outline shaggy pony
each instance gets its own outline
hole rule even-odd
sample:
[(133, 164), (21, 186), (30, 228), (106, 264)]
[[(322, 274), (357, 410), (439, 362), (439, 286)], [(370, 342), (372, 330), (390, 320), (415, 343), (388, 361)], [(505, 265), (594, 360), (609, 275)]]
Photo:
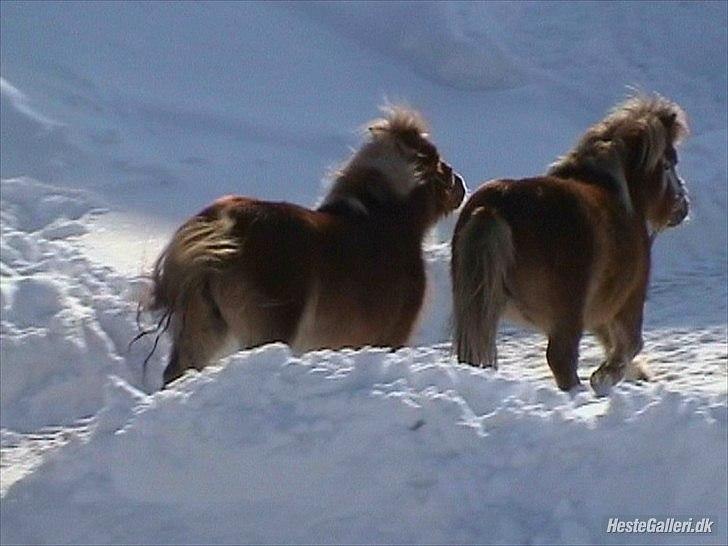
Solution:
[(335, 175), (335, 179), (321, 205), (315, 211), (288, 203), (275, 203), (237, 196), (222, 197), (183, 224), (156, 261), (152, 274), (153, 286), (146, 308), (161, 315), (158, 330), (170, 327), (173, 345), (164, 376), (165, 385), (191, 368), (200, 370), (212, 360), (232, 351), (273, 342), (287, 342), (297, 354), (314, 349), (371, 346), (398, 347), (407, 343), (421, 307), (425, 288), (425, 271), (421, 248), (424, 234), (437, 220), (460, 205), (465, 193), (464, 182), (441, 157), (427, 136), (425, 122), (417, 111), (395, 106), (368, 127), (369, 138)]
[(677, 104), (659, 96), (635, 96), (613, 109), (603, 120), (590, 127), (572, 150), (552, 164), (546, 175), (522, 180), (493, 180), (482, 185), (466, 203), (455, 229), (452, 246), (455, 347), (459, 361), (481, 366), (496, 366), (496, 331), (502, 315), (532, 326), (548, 335), (547, 360), (559, 387), (567, 391), (580, 383), (577, 368), (580, 337), (585, 329), (595, 333), (605, 348), (606, 360), (591, 376), (592, 387), (601, 394), (621, 380), (636, 354), (642, 349), (643, 308), (649, 279), (651, 244), (658, 231), (680, 224), (688, 214), (689, 203), (683, 181), (676, 173), (677, 155), (675, 148), (688, 131), (685, 114)]

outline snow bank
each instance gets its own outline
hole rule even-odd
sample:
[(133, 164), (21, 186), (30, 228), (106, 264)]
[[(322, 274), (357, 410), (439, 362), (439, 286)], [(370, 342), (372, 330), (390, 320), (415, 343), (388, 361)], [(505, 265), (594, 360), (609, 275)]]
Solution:
[[(144, 339), (131, 353), (126, 347), (137, 331), (134, 316), (140, 285), (139, 281), (122, 277), (109, 268), (91, 262), (80, 251), (77, 238), (87, 232), (90, 220), (101, 211), (98, 199), (85, 192), (61, 189), (26, 178), (2, 180), (1, 222), (3, 251), (0, 261), (0, 308), (2, 312), (0, 355), (0, 422), (3, 428), (27, 431), (46, 425), (69, 424), (80, 418), (94, 414), (103, 402), (102, 388), (110, 372), (143, 387), (141, 360), (145, 350), (149, 350), (151, 341)], [(157, 386), (153, 373), (159, 363), (158, 355), (150, 366), (150, 387)]]
[(116, 378), (107, 385), (106, 405), (93, 422), (91, 435), (53, 453), (45, 465), (10, 489), (2, 503), (2, 542), (43, 543), (566, 543), (613, 542), (679, 543), (687, 540), (683, 535), (617, 536), (603, 533), (608, 516), (665, 515), (713, 516), (718, 527), (712, 535), (688, 538), (697, 543), (725, 543), (726, 469), (724, 462), (728, 421), (725, 396), (678, 394), (656, 387), (620, 386), (608, 402), (584, 392), (572, 398), (548, 386), (499, 378), (496, 374), (453, 365), (434, 349), (406, 349), (398, 351), (321, 352), (294, 359), (283, 346), (270, 346), (231, 358), (226, 365), (183, 380), (172, 389), (148, 397)]
[[(672, 278), (654, 285), (647, 316), (660, 328), (647, 331), (645, 353), (654, 359), (655, 385), (620, 385), (608, 400), (595, 398), (588, 390), (571, 397), (557, 390), (544, 361), (544, 338), (505, 328), (500, 339), (501, 367), (496, 373), (454, 365), (448, 342), (449, 292), (447, 245), (434, 245), (426, 251), (431, 288), (415, 341), (424, 346), (392, 353), (380, 350), (323, 351), (295, 359), (280, 345), (241, 353), (200, 374), (191, 374), (169, 390), (147, 395), (158, 387), (168, 346), (164, 340), (143, 377), (141, 363), (153, 342), (146, 338), (130, 353), (126, 346), (137, 330), (133, 315), (142, 281), (100, 265), (84, 255), (82, 237), (98, 224), (99, 200), (86, 192), (65, 190), (25, 178), (2, 180), (1, 384), (3, 463), (4, 467), (1, 542), (39, 543), (486, 542), (623, 542), (636, 537), (604, 535), (607, 516), (713, 516), (718, 527), (712, 535), (689, 537), (691, 542), (720, 543), (726, 540), (726, 464), (725, 324), (719, 312), (725, 302), (704, 306), (705, 290), (717, 287), (712, 277), (690, 279), (689, 287)], [(583, 342), (581, 374), (584, 379), (601, 359), (601, 350), (589, 337)], [(684, 541), (685, 537), (644, 536), (644, 542)], [(66, 430), (39, 428), (50, 425), (71, 425)]]
[[(164, 336), (145, 373), (141, 365), (152, 344), (151, 336), (138, 341), (130, 350), (129, 342), (139, 332), (135, 319), (137, 301), (145, 281), (134, 275), (123, 275), (87, 257), (82, 243), (89, 230), (98, 230), (107, 214), (100, 214), (99, 199), (86, 192), (66, 190), (25, 178), (2, 181), (2, 272), (0, 290), (2, 314), (1, 347), (0, 424), (15, 431), (31, 431), (39, 427), (63, 425), (95, 414), (103, 404), (103, 384), (111, 373), (148, 392), (159, 386), (169, 344)], [(681, 374), (690, 374), (689, 388), (698, 388), (696, 381), (702, 373), (707, 385), (725, 374), (724, 356), (726, 288), (711, 275), (669, 279), (653, 283), (646, 321), (662, 330), (647, 333), (646, 353), (655, 356), (657, 376), (673, 382), (682, 382)], [(449, 344), (451, 307), (448, 244), (435, 244), (426, 250), (429, 284), (421, 320), (413, 337), (416, 345)], [(506, 330), (501, 339), (501, 372), (512, 377), (550, 377), (543, 355), (543, 337), (525, 332)], [(601, 356), (599, 348), (590, 340), (585, 341), (582, 375), (588, 374)], [(109, 238), (105, 253), (122, 253), (130, 247), (129, 240)], [(673, 342), (660, 342), (667, 335)]]
[[(126, 253), (133, 245), (134, 227), (129, 224), (130, 236), (90, 233), (110, 227), (98, 197), (88, 192), (57, 187), (28, 178), (2, 179), (2, 200), (0, 207), (3, 250), (0, 259), (0, 309), (2, 313), (0, 336), (0, 426), (18, 431), (31, 431), (43, 426), (68, 425), (79, 419), (94, 415), (103, 404), (103, 386), (109, 373), (123, 378), (139, 389), (150, 391), (159, 387), (169, 342), (163, 337), (145, 372), (141, 364), (153, 345), (153, 336), (147, 336), (129, 347), (129, 343), (139, 331), (135, 319), (137, 303), (146, 281), (137, 275), (123, 274), (90, 258), (83, 242), (90, 235), (105, 245), (91, 254), (95, 257)], [(449, 338), (448, 324), (450, 311), (447, 262), (450, 253), (442, 244), (427, 251), (430, 279), (429, 296), (417, 336), (421, 343), (435, 343)], [(141, 273), (145, 264), (137, 262), (132, 265)], [(114, 215), (109, 215), (117, 222), (116, 229), (123, 228)]]

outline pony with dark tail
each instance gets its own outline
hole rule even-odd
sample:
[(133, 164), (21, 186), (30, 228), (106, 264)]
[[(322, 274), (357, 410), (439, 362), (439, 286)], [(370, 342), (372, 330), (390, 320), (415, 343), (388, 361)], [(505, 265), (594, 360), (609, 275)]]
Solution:
[(369, 124), (367, 142), (342, 166), (322, 204), (315, 211), (292, 204), (267, 202), (239, 196), (222, 197), (181, 226), (154, 265), (152, 290), (146, 309), (162, 316), (159, 324), (169, 325), (173, 347), (164, 375), (165, 385), (191, 368), (200, 370), (213, 360), (237, 349), (253, 347), (272, 342), (287, 342), (297, 354), (314, 349), (372, 346), (397, 347), (406, 345), (422, 305), (425, 289), (425, 270), (421, 242), (433, 223), (460, 205), (466, 192), (462, 178), (443, 160), (428, 136), (424, 120), (418, 112), (399, 106), (386, 109), (386, 116)]
[[(688, 132), (685, 114), (678, 105), (662, 97), (639, 95), (619, 105), (601, 121), (591, 127), (570, 152), (555, 162), (544, 176), (519, 180), (493, 180), (482, 185), (466, 203), (455, 229), (452, 244), (452, 267), (455, 343), (458, 360), (480, 366), (497, 366), (496, 333), (501, 316), (534, 327), (548, 335), (547, 361), (560, 388), (567, 391), (580, 383), (577, 371), (580, 338), (585, 330), (594, 332), (605, 349), (606, 359), (591, 377), (591, 385), (600, 395), (622, 379), (642, 347), (643, 310), (649, 279), (652, 240), (663, 229), (679, 225), (688, 215), (689, 203), (684, 182), (678, 175), (676, 146)], [(646, 379), (648, 374), (638, 368), (636, 376)]]

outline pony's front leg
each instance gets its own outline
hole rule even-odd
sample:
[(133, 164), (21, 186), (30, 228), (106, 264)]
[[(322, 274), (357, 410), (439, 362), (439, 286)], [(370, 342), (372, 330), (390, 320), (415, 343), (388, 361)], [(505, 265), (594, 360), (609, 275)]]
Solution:
[(614, 328), (610, 329), (609, 325), (602, 325), (593, 331), (601, 344), (605, 353), (605, 359), (590, 377), (590, 383), (593, 389), (599, 396), (603, 396), (607, 394), (612, 386), (622, 380), (624, 376), (624, 363), (620, 351), (615, 350), (618, 344), (615, 341), (615, 335)]
[(605, 353), (606, 359), (609, 359), (613, 351), (613, 345), (610, 334), (609, 329), (606, 325), (603, 325), (593, 329), (593, 333), (597, 338), (603, 348)]
[(600, 365), (592, 374), (590, 378), (590, 383), (597, 396), (604, 396), (608, 395), (612, 387), (621, 381), (625, 376), (627, 365), (627, 360), (613, 355)]
[(607, 352), (607, 358), (591, 376), (590, 383), (596, 394), (602, 396), (607, 395), (611, 388), (626, 377), (636, 380), (649, 380), (649, 375), (639, 366), (633, 362), (634, 357), (643, 349), (642, 329), (644, 298), (644, 291), (640, 291), (629, 300), (623, 309), (607, 327), (596, 331), (598, 337), (602, 340), (606, 333), (606, 338), (603, 343)]
[(598, 396), (604, 396), (608, 395), (612, 387), (624, 379), (631, 381), (650, 381), (651, 378), (648, 372), (640, 365), (634, 362), (633, 357), (615, 355), (604, 362), (593, 373), (590, 378), (590, 383), (593, 389)]
[(559, 388), (566, 391), (578, 386), (580, 382), (577, 371), (579, 352), (579, 344), (582, 333), (580, 329), (578, 330), (559, 330), (549, 335), (547, 351), (547, 361)]

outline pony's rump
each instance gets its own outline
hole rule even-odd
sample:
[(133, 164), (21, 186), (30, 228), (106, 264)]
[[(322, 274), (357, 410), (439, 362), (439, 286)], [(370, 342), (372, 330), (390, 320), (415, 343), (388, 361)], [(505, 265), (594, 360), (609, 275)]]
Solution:
[(228, 218), (222, 215), (222, 207), (218, 205), (209, 207), (183, 224), (175, 233), (154, 264), (152, 272), (152, 287), (151, 296), (147, 306), (150, 311), (173, 312), (183, 309), (187, 298), (201, 287), (209, 274), (216, 271), (222, 271), (239, 251), (238, 242), (231, 234), (232, 221)]

